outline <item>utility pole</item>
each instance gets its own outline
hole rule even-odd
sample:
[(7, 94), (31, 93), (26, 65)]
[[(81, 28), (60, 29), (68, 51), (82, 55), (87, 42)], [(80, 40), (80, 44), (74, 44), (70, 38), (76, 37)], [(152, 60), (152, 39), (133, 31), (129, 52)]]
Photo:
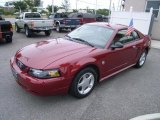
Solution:
[(97, 12), (97, 0), (96, 0), (96, 4), (95, 15)]
[(76, 11), (77, 9), (78, 0), (76, 0)]
[(52, 0), (52, 14), (54, 14), (54, 0)]
[(110, 0), (109, 11), (109, 16), (111, 16), (111, 10), (112, 0)]

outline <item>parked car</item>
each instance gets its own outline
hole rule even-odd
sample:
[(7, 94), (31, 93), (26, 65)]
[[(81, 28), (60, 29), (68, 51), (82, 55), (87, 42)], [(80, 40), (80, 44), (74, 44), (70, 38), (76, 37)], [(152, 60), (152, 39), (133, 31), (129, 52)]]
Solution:
[(96, 16), (94, 14), (88, 13), (72, 13), (67, 17), (72, 18), (79, 18), (81, 21), (81, 25), (84, 24), (89, 23), (96, 22)]
[(1, 17), (3, 16), (0, 16), (0, 40), (1, 40), (5, 39), (7, 43), (8, 43), (12, 42), (13, 30), (11, 22), (7, 21), (4, 21), (6, 20)]
[(80, 21), (81, 23), (80, 19), (74, 18), (68, 18), (68, 15), (67, 15), (63, 13), (54, 13), (56, 14), (51, 14), (48, 18), (53, 20), (54, 22), (54, 27), (55, 27), (57, 32), (60, 32), (64, 29), (71, 29), (72, 30), (80, 26)]
[(99, 22), (103, 22), (104, 20), (103, 21), (103, 16), (99, 14), (96, 14), (96, 21)]
[(92, 91), (97, 83), (103, 81), (112, 76), (133, 66), (140, 68), (144, 65), (148, 53), (150, 49), (151, 43), (150, 37), (142, 34), (142, 33), (135, 29), (130, 35), (126, 36), (126, 32), (128, 31), (128, 27), (121, 25), (113, 25), (105, 23), (90, 23), (82, 26), (71, 32), (63, 38), (59, 38), (51, 40), (42, 41), (25, 47), (21, 49), (11, 58), (10, 63), (13, 74), (15, 77), (18, 84), (28, 91), (35, 94), (42, 95), (51, 95), (63, 93), (70, 93), (74, 96), (79, 98), (83, 98), (89, 95)]
[(53, 21), (51, 20), (49, 20), (41, 18), (41, 14), (37, 12), (26, 12), (22, 13), (19, 17), (16, 17), (15, 28), (16, 32), (18, 32), (19, 33), (21, 29), (24, 29), (25, 31), (25, 33), (27, 37), (31, 37), (33, 32), (37, 32), (38, 33), (42, 31), (44, 32), (46, 36), (50, 36), (51, 32), (53, 28)]

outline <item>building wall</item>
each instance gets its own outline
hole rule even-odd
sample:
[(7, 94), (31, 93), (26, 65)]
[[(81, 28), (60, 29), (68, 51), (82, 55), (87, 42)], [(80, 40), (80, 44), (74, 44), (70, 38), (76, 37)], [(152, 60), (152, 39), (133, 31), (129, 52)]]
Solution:
[[(125, 10), (128, 11), (129, 11), (131, 6), (133, 7), (133, 11), (140, 12), (144, 12), (146, 7), (146, 1), (148, 0), (138, 0), (140, 1), (136, 0), (126, 0), (125, 3)], [(160, 40), (160, 32), (159, 27), (160, 29), (160, 15), (157, 19), (156, 17), (153, 24), (151, 35), (152, 33), (152, 39)]]

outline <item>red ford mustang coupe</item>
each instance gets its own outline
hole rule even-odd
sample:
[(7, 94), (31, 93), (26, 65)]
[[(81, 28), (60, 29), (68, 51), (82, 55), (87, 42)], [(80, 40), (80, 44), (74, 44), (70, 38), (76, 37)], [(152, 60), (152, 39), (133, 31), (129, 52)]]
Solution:
[(74, 96), (79, 98), (83, 98), (89, 95), (92, 91), (97, 83), (102, 81), (124, 70), (133, 66), (139, 68), (143, 66), (146, 60), (147, 55), (150, 49), (151, 43), (150, 37), (146, 35), (146, 36), (137, 30), (131, 31), (130, 35), (126, 35), (128, 28), (127, 26), (119, 25), (111, 25), (107, 23), (90, 23), (82, 26), (78, 28), (62, 38), (53, 39), (39, 42), (25, 47), (19, 50), (14, 57), (12, 57), (10, 61), (11, 69), (16, 80), (18, 84), (28, 91), (35, 94), (42, 95), (52, 95), (66, 93), (70, 93)]

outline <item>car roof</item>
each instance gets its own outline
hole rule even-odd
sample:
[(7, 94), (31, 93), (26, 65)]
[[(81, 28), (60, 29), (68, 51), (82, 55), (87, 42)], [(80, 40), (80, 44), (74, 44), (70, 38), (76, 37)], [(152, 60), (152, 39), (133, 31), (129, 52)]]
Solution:
[(88, 25), (92, 25), (101, 26), (109, 28), (116, 30), (118, 30), (128, 28), (128, 26), (120, 24), (112, 24), (105, 22), (94, 22), (92, 23), (88, 23)]

